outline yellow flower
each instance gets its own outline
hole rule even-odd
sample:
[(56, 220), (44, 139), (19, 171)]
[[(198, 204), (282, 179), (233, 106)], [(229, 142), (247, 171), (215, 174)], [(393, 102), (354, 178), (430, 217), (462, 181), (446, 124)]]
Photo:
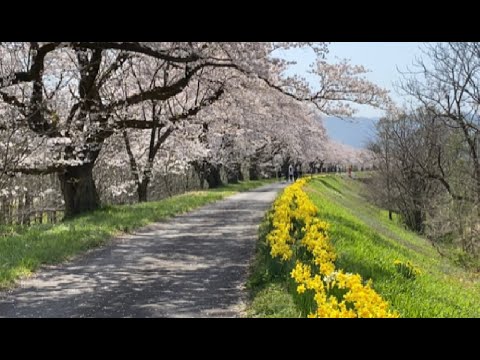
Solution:
[(299, 285), (297, 288), (297, 292), (300, 294), (304, 293), (306, 290), (305, 285), (303, 284)]
[[(294, 249), (302, 247), (313, 257), (310, 265), (297, 260), (290, 274), (297, 284), (297, 292), (302, 295), (307, 290), (314, 290), (314, 300), (317, 306), (316, 310), (307, 317), (399, 317), (399, 313), (388, 311), (388, 303), (378, 294), (373, 290), (371, 279), (364, 285), (360, 274), (349, 274), (335, 268), (336, 253), (330, 242), (328, 231), (330, 224), (317, 218), (318, 209), (301, 188), (307, 183), (307, 179), (302, 179), (287, 188), (274, 203), (272, 212), (269, 216), (273, 229), (266, 237), (267, 242), (270, 247), (270, 253), (272, 257), (278, 257), (283, 261), (289, 261), (294, 255)], [(330, 290), (334, 287), (347, 290), (343, 296), (337, 297), (330, 294)], [(413, 272), (420, 271), (408, 261), (406, 265), (396, 259), (394, 265), (406, 266)]]

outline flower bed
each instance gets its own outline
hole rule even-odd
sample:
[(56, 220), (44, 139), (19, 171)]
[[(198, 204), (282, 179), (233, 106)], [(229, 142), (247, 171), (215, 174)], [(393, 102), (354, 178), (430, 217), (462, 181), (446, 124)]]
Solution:
[(270, 218), (272, 229), (267, 236), (271, 256), (292, 264), (291, 276), (297, 284), (296, 291), (299, 296), (310, 298), (313, 297), (315, 308), (307, 317), (327, 317), (374, 318), (399, 317), (398, 312), (388, 310), (388, 304), (372, 287), (371, 282), (364, 283), (360, 275), (348, 273), (335, 267), (336, 254), (328, 235), (329, 224), (317, 218), (318, 210), (302, 189), (307, 183), (308, 179), (301, 179), (285, 189), (281, 196), (275, 201)]

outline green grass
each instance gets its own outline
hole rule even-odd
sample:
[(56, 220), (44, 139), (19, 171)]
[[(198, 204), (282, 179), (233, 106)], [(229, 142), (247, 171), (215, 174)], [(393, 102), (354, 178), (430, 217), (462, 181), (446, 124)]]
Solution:
[[(388, 218), (388, 212), (369, 204), (362, 195), (366, 190), (362, 181), (349, 179), (345, 176), (328, 175), (315, 177), (305, 189), (319, 209), (318, 217), (331, 223), (330, 236), (338, 256), (335, 266), (348, 272), (361, 274), (365, 280), (372, 279), (375, 290), (390, 303), (392, 308), (398, 311), (402, 317), (480, 317), (480, 279), (476, 274), (456, 265), (450, 259), (440, 256), (427, 240), (416, 234), (405, 229), (397, 217), (392, 222)], [(290, 267), (270, 258), (265, 239), (269, 224), (265, 222), (261, 226), (258, 246), (248, 283), (251, 299), (247, 315), (254, 317), (271, 317), (296, 316), (305, 304), (299, 304), (299, 297), (295, 295), (294, 285), (285, 270)], [(421, 274), (409, 278), (393, 264), (395, 260), (408, 261), (421, 270)], [(267, 306), (269, 298), (272, 304)]]
[(260, 181), (248, 181), (237, 184), (230, 184), (216, 189), (186, 193), (159, 201), (132, 205), (106, 207), (96, 211), (56, 225), (34, 225), (30, 227), (12, 226), (4, 226), (0, 228), (0, 288), (6, 288), (12, 286), (18, 278), (32, 274), (41, 264), (53, 264), (62, 262), (85, 250), (104, 244), (114, 236), (193, 209), (208, 203), (213, 202), (240, 191), (245, 191), (272, 182), (271, 180)]
[(247, 311), (247, 317), (272, 318), (297, 318), (301, 317), (300, 311), (298, 311), (292, 297), (285, 288), (285, 287), (278, 283), (272, 283), (257, 292), (250, 307), (250, 310)]
[(270, 255), (270, 250), (265, 240), (267, 235), (271, 230), (267, 214), (264, 219), (259, 228), (259, 240), (257, 243), (256, 254), (250, 268), (250, 274), (247, 283), (247, 287), (250, 297), (246, 315), (248, 317), (273, 318), (299, 318), (301, 314), (296, 305), (293, 297), (290, 292), (293, 282), (289, 280), (288, 271), (290, 264), (281, 263), (278, 259), (273, 259)]
[[(404, 317), (480, 317), (480, 283), (474, 274), (454, 265), (449, 259), (441, 257), (426, 239), (405, 229), (398, 220), (389, 221), (387, 212), (368, 203), (362, 196), (364, 188), (360, 182), (343, 177), (329, 176), (322, 178), (316, 178), (306, 187), (310, 197), (319, 209), (319, 217), (331, 223), (330, 236), (338, 254), (337, 267), (350, 272), (361, 274), (364, 279), (372, 279), (374, 288)], [(423, 272), (414, 279), (405, 278), (397, 269), (393, 263), (397, 259), (403, 262), (410, 261)], [(341, 195), (333, 189), (341, 189)]]

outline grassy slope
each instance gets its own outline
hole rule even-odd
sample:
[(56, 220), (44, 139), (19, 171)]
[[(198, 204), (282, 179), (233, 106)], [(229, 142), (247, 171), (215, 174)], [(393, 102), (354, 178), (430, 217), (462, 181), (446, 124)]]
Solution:
[[(331, 223), (330, 235), (338, 255), (337, 266), (349, 272), (360, 273), (364, 279), (372, 278), (374, 288), (404, 317), (480, 317), (480, 281), (472, 274), (450, 263), (448, 259), (442, 258), (425, 239), (405, 229), (398, 223), (389, 221), (386, 212), (366, 202), (362, 197), (363, 186), (361, 182), (334, 176), (316, 177), (306, 189), (312, 199), (319, 209), (319, 217)], [(261, 244), (250, 280), (251, 288), (253, 288), (254, 298), (249, 312), (249, 316), (280, 316), (280, 312), (297, 317), (292, 299), (285, 299), (287, 284), (278, 282), (264, 274), (272, 271), (265, 259), (265, 253)], [(408, 279), (397, 272), (393, 262), (397, 259), (403, 261), (411, 261), (424, 272), (414, 280)], [(275, 291), (282, 294), (270, 305), (265, 304)]]
[(116, 235), (190, 210), (233, 194), (239, 191), (245, 191), (272, 181), (252, 181), (235, 184), (230, 184), (220, 188), (204, 191), (192, 192), (168, 198), (158, 202), (151, 202), (140, 204), (121, 206), (111, 206), (76, 218), (57, 225), (37, 225), (26, 228), (14, 227), (3, 227), (0, 231), (0, 288), (10, 286), (20, 277), (29, 275), (42, 264), (53, 264), (67, 260), (77, 253), (103, 244)]
[(246, 317), (275, 318), (296, 318), (301, 317), (301, 313), (297, 307), (294, 298), (291, 294), (293, 281), (290, 281), (286, 268), (281, 262), (271, 258), (270, 253), (270, 249), (265, 240), (267, 235), (271, 229), (266, 214), (264, 221), (260, 224), (259, 231), (259, 241), (257, 242), (256, 253), (250, 268), (250, 272), (247, 283), (247, 287), (250, 293), (250, 303), (247, 308)]
[[(480, 283), (472, 278), (471, 274), (451, 264), (448, 259), (442, 258), (425, 239), (405, 229), (397, 223), (389, 221), (386, 212), (367, 203), (361, 196), (362, 186), (358, 181), (332, 176), (322, 178), (318, 178), (311, 182), (308, 190), (311, 198), (319, 208), (319, 216), (332, 224), (331, 237), (339, 257), (337, 262), (338, 267), (350, 272), (359, 272), (365, 279), (372, 278), (375, 289), (401, 313), (402, 317), (480, 317)], [(398, 274), (393, 263), (396, 259), (403, 261), (411, 261), (423, 270), (423, 274), (413, 281)]]

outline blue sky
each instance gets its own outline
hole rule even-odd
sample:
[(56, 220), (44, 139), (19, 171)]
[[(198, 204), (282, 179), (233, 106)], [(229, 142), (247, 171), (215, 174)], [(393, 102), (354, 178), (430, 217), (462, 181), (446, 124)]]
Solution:
[[(400, 75), (397, 70), (397, 67), (401, 70), (405, 71), (408, 65), (410, 68), (414, 60), (421, 55), (420, 47), (423, 43), (413, 42), (334, 42), (329, 44), (329, 53), (327, 56), (327, 62), (334, 63), (342, 59), (349, 59), (352, 64), (364, 65), (370, 72), (365, 76), (370, 80), (390, 91), (391, 97), (401, 105), (403, 102), (403, 98), (395, 92), (393, 83), (400, 79)], [(313, 62), (314, 58), (313, 52), (309, 50), (294, 49), (288, 53), (287, 58), (297, 61), (297, 65), (292, 67), (291, 71), (305, 76), (315, 82), (314, 78), (307, 74), (308, 66)], [(359, 107), (358, 117), (381, 117), (383, 113), (379, 110), (366, 106)]]
[[(420, 48), (423, 43), (413, 42), (343, 42), (339, 42), (330, 44), (327, 60), (330, 62), (336, 62), (340, 59), (349, 58), (353, 64), (363, 65), (372, 72), (367, 74), (367, 78), (373, 82), (391, 91), (390, 95), (398, 104), (403, 104), (403, 97), (395, 91), (393, 83), (398, 81), (401, 77), (400, 73), (396, 70), (406, 71), (408, 67), (412, 68), (412, 64), (415, 60), (415, 57), (421, 57), (421, 52)], [(381, 111), (368, 107), (362, 108), (357, 116), (368, 117), (377, 117), (382, 115)]]
[[(401, 79), (401, 74), (396, 70), (406, 71), (409, 66), (412, 70), (412, 65), (416, 57), (420, 57), (422, 43), (414, 42), (334, 42), (329, 44), (329, 53), (326, 60), (330, 63), (334, 63), (344, 59), (349, 59), (352, 64), (365, 66), (370, 72), (365, 75), (367, 79), (390, 91), (390, 95), (397, 104), (402, 105), (405, 100), (394, 88), (394, 83)], [(357, 106), (359, 111), (356, 115), (357, 121), (348, 122), (333, 118), (324, 118), (324, 124), (330, 137), (340, 142), (359, 148), (363, 147), (374, 134), (374, 122), (370, 118), (377, 119), (384, 115), (383, 111), (367, 106)], [(290, 69), (288, 73), (297, 73), (305, 77), (314, 83), (316, 78), (306, 73), (314, 59), (313, 51), (305, 49), (295, 49), (288, 52), (285, 57), (290, 60), (294, 60), (298, 63)]]

